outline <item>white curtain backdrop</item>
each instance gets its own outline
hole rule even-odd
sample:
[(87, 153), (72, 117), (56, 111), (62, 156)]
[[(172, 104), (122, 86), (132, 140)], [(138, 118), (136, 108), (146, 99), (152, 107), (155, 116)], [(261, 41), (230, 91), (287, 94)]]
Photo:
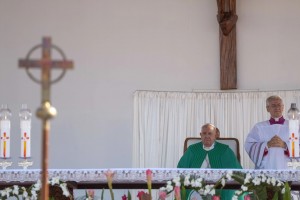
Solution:
[(247, 135), (254, 124), (260, 121), (269, 119), (269, 114), (266, 110), (266, 98), (271, 95), (278, 95), (282, 97), (285, 105), (284, 118), (286, 115), (291, 103), (296, 103), (300, 108), (300, 91), (296, 90), (294, 91), (254, 91), (214, 92), (171, 92), (149, 91), (136, 91), (134, 94), (134, 119), (133, 142), (133, 167), (150, 168), (176, 168), (178, 162), (183, 153), (183, 145), (186, 137), (200, 137), (199, 133), (202, 125), (206, 123), (213, 123), (220, 129), (221, 137), (234, 137), (238, 139), (240, 143), (241, 163), (244, 168), (253, 168), (254, 166), (244, 149), (244, 142)]

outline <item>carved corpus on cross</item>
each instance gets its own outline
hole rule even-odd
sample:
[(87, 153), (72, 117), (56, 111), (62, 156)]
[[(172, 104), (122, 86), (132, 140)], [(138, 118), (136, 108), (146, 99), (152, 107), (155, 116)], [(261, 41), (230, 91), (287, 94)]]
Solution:
[[(43, 131), (42, 143), (42, 147), (43, 151), (42, 156), (42, 189), (41, 200), (47, 200), (49, 197), (48, 174), (47, 175), (48, 163), (48, 145), (50, 126), (50, 119), (56, 116), (57, 113), (55, 108), (51, 106), (50, 99), (50, 88), (51, 84), (58, 82), (64, 75), (66, 70), (73, 68), (73, 62), (67, 60), (62, 50), (56, 46), (51, 43), (51, 37), (44, 37), (42, 40), (42, 44), (34, 46), (28, 53), (25, 59), (19, 59), (19, 67), (25, 68), (27, 73), (32, 80), (42, 85), (42, 103), (41, 107), (37, 110), (36, 114), (43, 122), (43, 126), (42, 133)], [(63, 69), (62, 74), (57, 78), (51, 81), (51, 69), (53, 68)], [(42, 50), (42, 58), (38, 60), (36, 59), (30, 59), (32, 52), (39, 48), (43, 49)], [(41, 80), (36, 79), (30, 72), (30, 68), (41, 68)], [(56, 49), (63, 58), (63, 60), (51, 60), (51, 49)]]
[(220, 55), (220, 85), (222, 90), (237, 89), (237, 67), (236, 44), (236, 24), (238, 17), (236, 14), (236, 0), (217, 0), (218, 10), (217, 21), (218, 19), (219, 27)]

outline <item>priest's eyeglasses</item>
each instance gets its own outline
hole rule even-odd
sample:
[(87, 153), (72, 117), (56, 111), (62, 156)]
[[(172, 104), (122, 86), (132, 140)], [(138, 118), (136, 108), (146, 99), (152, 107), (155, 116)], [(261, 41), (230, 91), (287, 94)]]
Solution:
[(273, 104), (269, 105), (271, 108), (279, 108), (283, 106), (283, 104)]

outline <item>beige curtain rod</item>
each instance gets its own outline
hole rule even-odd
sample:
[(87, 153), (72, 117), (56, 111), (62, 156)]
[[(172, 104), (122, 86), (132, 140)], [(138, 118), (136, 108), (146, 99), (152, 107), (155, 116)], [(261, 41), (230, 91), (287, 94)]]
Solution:
[(191, 91), (168, 91), (150, 90), (137, 90), (133, 93), (138, 92), (170, 92), (187, 93), (235, 93), (258, 92), (277, 92), (294, 91), (300, 91), (300, 89), (296, 89), (280, 90), (262, 90), (258, 89), (240, 90), (200, 90), (194, 89)]
[(294, 91), (300, 91), (300, 89), (296, 89), (280, 90), (264, 90), (256, 89), (252, 89), (250, 90), (192, 90), (192, 92), (196, 92), (211, 93), (232, 93), (237, 92), (241, 93), (246, 92), (277, 92)]

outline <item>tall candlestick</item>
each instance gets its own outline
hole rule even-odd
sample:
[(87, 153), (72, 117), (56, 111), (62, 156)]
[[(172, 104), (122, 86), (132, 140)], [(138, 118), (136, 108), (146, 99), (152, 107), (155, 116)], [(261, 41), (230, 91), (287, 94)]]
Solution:
[(294, 102), (293, 104), (292, 102), (291, 107), (288, 112), (289, 124), (289, 146), (290, 158), (294, 158), (299, 157), (299, 111)]
[(31, 157), (31, 139), (30, 126), (30, 122), (26, 121), (22, 121), (24, 122), (21, 122), (21, 158), (25, 158)]
[(22, 104), (21, 109), (19, 115), (20, 119), (21, 137), (21, 149), (20, 156), (25, 159), (31, 156), (31, 115), (32, 115), (30, 110), (28, 109), (26, 104)]
[(299, 120), (289, 120), (289, 143), (290, 157), (292, 158), (299, 157)]

